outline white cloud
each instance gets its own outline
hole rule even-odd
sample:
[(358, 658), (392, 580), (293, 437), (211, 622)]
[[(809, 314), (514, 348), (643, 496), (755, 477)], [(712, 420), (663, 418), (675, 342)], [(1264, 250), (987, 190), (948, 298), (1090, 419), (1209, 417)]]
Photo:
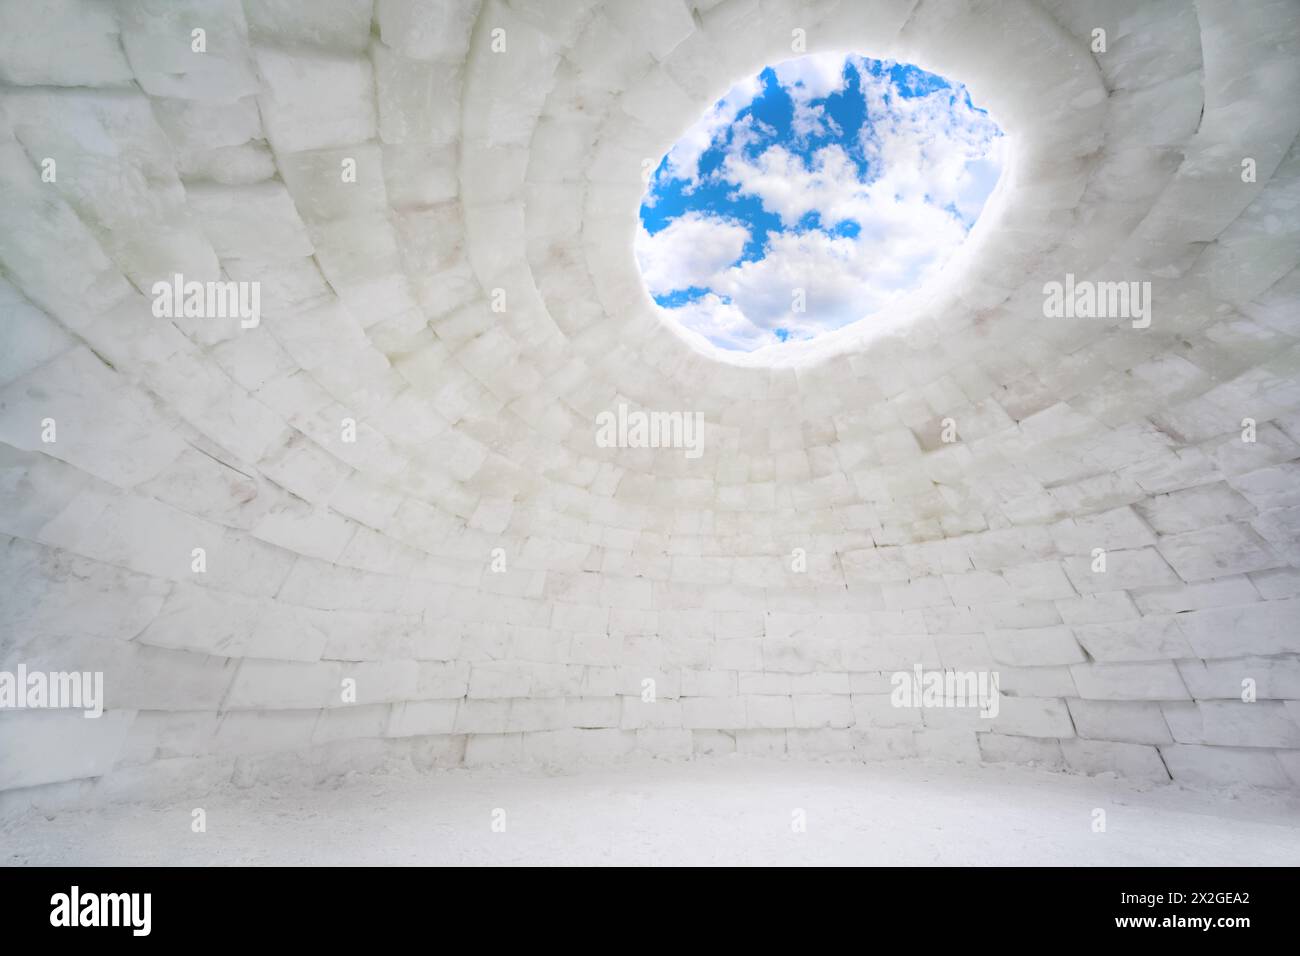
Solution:
[(635, 253), (648, 289), (654, 296), (697, 286), (707, 286), (715, 275), (738, 259), (750, 237), (748, 227), (735, 220), (691, 212), (675, 219), (653, 236), (642, 225), (639, 229), (635, 245)]
[(722, 177), (739, 187), (741, 193), (757, 196), (768, 211), (778, 214), (786, 227), (793, 226), (808, 212), (820, 212), (823, 224), (828, 225), (867, 213), (867, 187), (859, 182), (856, 166), (841, 146), (833, 145), (817, 150), (806, 164), (802, 157), (780, 145), (774, 145), (752, 159), (739, 150), (730, 151), (722, 167)]
[[(831, 235), (821, 230), (783, 233), (770, 238), (765, 257), (719, 272), (708, 286), (733, 300), (749, 320), (762, 329), (782, 328), (810, 335), (845, 325), (883, 309), (933, 274), (963, 233), (950, 218), (936, 210), (906, 210), (930, 219), (930, 238), (921, 223), (902, 220), (853, 237)], [(794, 312), (795, 290), (801, 290), (805, 312)]]
[(837, 54), (814, 54), (782, 62), (772, 67), (778, 82), (792, 99), (793, 107), (792, 130), (797, 137), (804, 139), (811, 135), (825, 135), (839, 132), (838, 126), (826, 115), (823, 107), (812, 105), (812, 101), (823, 99), (844, 89), (846, 82), (844, 74), (846, 58)]
[(813, 136), (821, 137), (835, 135), (842, 135), (842, 130), (832, 117), (827, 115), (824, 106), (804, 104), (796, 102), (792, 119), (792, 130), (796, 137), (804, 141)]
[(772, 67), (778, 83), (790, 93), (792, 99), (807, 101), (824, 98), (843, 89), (845, 85), (844, 71), (845, 57), (839, 54), (825, 53), (806, 55), (781, 62)]
[(1005, 138), (998, 138), (993, 141), (987, 157), (967, 163), (956, 185), (954, 204), (968, 227), (974, 224), (999, 178), (1004, 162)]
[(750, 105), (763, 87), (757, 75), (734, 85), (714, 107), (687, 130), (668, 153), (668, 176), (693, 183), (698, 181), (698, 166), (701, 156), (709, 149), (718, 133), (734, 122), (738, 113)]
[(985, 196), (976, 194), (979, 187), (991, 189), (1000, 169), (1001, 149), (992, 124), (984, 115), (967, 108), (962, 100), (950, 104), (951, 92), (945, 89), (920, 97), (899, 97), (887, 76), (878, 77), (863, 70), (861, 84), (871, 122), (863, 124), (858, 143), (869, 167), (865, 178), (860, 177), (857, 164), (840, 144), (823, 147), (806, 159), (781, 145), (774, 145), (756, 157), (746, 156), (743, 149), (729, 149), (721, 174), (744, 192), (759, 197), (765, 208), (779, 215), (788, 227), (809, 212), (818, 211), (825, 227), (851, 218), (863, 223), (879, 216), (897, 219), (886, 211), (892, 206), (930, 205), (941, 209), (951, 205), (969, 214)]
[[(798, 147), (812, 133), (839, 132), (817, 101), (845, 87), (842, 56), (815, 56), (789, 61), (772, 68), (796, 106), (790, 139), (752, 155), (752, 146), (774, 133), (751, 118), (734, 122), (725, 161), (714, 175), (742, 195), (757, 197), (765, 209), (779, 217), (786, 232), (770, 232), (763, 258), (734, 265), (749, 234), (737, 221), (688, 212), (653, 237), (641, 232), (637, 254), (652, 293), (695, 286), (710, 289), (710, 294), (672, 312), (678, 320), (724, 347), (749, 350), (775, 341), (774, 329), (788, 330), (791, 338), (805, 338), (873, 314), (932, 279), (962, 242), (1001, 172), (1003, 140), (989, 117), (966, 105), (964, 96), (945, 87), (922, 96), (901, 96), (887, 70), (879, 77), (854, 57), (868, 118), (855, 142), (827, 145), (810, 154)], [(797, 288), (805, 291), (807, 312), (792, 312), (792, 295)], [(795, 231), (808, 213), (818, 213), (820, 228)], [(850, 220), (860, 228), (851, 236), (829, 231)], [(713, 122), (728, 111), (714, 110)], [(721, 127), (709, 131), (710, 143)]]
[(859, 70), (860, 84), (870, 122), (863, 125), (858, 138), (867, 163), (879, 172), (882, 183), (902, 201), (925, 200), (942, 207), (954, 203), (969, 178), (968, 165), (991, 155), (1000, 162), (996, 127), (986, 115), (970, 108), (957, 92), (942, 88), (924, 96), (900, 97), (888, 75), (878, 76), (865, 69)]
[(781, 341), (772, 331), (758, 328), (734, 303), (727, 302), (714, 293), (708, 293), (700, 298), (668, 311), (681, 326), (702, 335), (714, 344), (727, 349), (748, 351)]

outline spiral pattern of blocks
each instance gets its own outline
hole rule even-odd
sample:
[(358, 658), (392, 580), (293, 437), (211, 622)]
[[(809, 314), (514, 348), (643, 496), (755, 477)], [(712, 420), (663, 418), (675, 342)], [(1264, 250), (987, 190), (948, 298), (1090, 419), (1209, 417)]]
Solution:
[[(1300, 20), (1294, 0), (551, 0), (57, 0), (0, 9), (0, 670), (103, 672), (104, 715), (35, 708), (0, 711), (0, 801), (81, 800), (288, 775), (310, 780), (397, 763), (426, 767), (747, 753), (1019, 763), (1210, 786), (1300, 786)], [(940, 279), (891, 313), (767, 355), (713, 351), (670, 328), (645, 290), (633, 254), (644, 172), (736, 79), (787, 58), (796, 28), (809, 49), (905, 60), (966, 84), (1007, 133), (1011, 157), (977, 227)], [(1044, 285), (1066, 279), (1150, 282), (1151, 322), (1044, 317)], [(915, 670), (997, 672), (999, 712), (892, 706), (892, 674)], [(594, 421), (617, 408), (703, 414), (703, 450), (601, 447)], [(158, 313), (156, 284), (185, 281), (258, 284), (261, 320)]]

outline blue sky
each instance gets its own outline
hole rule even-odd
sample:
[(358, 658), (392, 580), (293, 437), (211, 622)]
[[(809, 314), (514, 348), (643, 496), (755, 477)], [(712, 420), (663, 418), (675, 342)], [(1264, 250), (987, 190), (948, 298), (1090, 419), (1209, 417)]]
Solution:
[(737, 85), (678, 141), (653, 174), (642, 207), (636, 253), (650, 292), (668, 316), (722, 347), (747, 351), (776, 342), (806, 339), (877, 312), (933, 276), (967, 235), (1001, 171), (1002, 134), (984, 111), (974, 106), (964, 87), (906, 64), (840, 55), (813, 55), (778, 64)]

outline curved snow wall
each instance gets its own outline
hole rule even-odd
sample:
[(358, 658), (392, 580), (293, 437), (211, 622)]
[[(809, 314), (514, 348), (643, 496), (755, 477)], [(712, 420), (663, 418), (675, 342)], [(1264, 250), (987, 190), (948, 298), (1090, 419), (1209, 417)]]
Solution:
[[(0, 671), (103, 673), (103, 716), (41, 706), (0, 710), (0, 786), (12, 802), (141, 792), (292, 771), (310, 778), (408, 760), (421, 766), (749, 752), (1023, 763), (1221, 786), (1294, 787), (1300, 778), (1300, 279), (1299, 16), (1294, 2), (880, 0), (506, 3), (495, 1), (65, 3), (0, 3), (0, 567)], [(849, 327), (800, 349), (736, 359), (672, 334), (645, 293), (631, 253), (644, 170), (736, 79), (789, 56), (801, 32), (807, 48), (900, 58), (967, 84), (1014, 143), (998, 190), (944, 282), (885, 322)], [(700, 415), (702, 453), (598, 441), (596, 420), (619, 411)], [(1150, 309), (1052, 316), (1047, 284), (1133, 283)], [(916, 669), (996, 682), (995, 708), (945, 698), (893, 699)], [(230, 301), (186, 294), (185, 283), (234, 283)]]

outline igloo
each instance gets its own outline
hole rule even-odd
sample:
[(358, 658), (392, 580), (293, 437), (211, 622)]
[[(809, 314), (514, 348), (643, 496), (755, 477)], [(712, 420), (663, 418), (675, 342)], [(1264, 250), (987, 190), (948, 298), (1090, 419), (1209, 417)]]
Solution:
[[(212, 0), (4, 2), (0, 19), (0, 672), (101, 676), (103, 707), (0, 706), (0, 809), (9, 863), (202, 863), (233, 856), (334, 862), (1295, 863), (1300, 853), (1300, 402), (1300, 10), (1292, 0), (655, 0)], [(633, 255), (646, 170), (738, 80), (793, 53), (843, 52), (914, 64), (967, 85), (1007, 133), (1007, 162), (977, 224), (941, 274), (875, 320), (741, 354), (680, 334), (662, 321)], [(634, 441), (626, 423), (678, 414), (683, 441)], [(272, 803), (289, 810), (273, 834), (257, 824)], [(1092, 312), (1065, 307), (1088, 283)]]

